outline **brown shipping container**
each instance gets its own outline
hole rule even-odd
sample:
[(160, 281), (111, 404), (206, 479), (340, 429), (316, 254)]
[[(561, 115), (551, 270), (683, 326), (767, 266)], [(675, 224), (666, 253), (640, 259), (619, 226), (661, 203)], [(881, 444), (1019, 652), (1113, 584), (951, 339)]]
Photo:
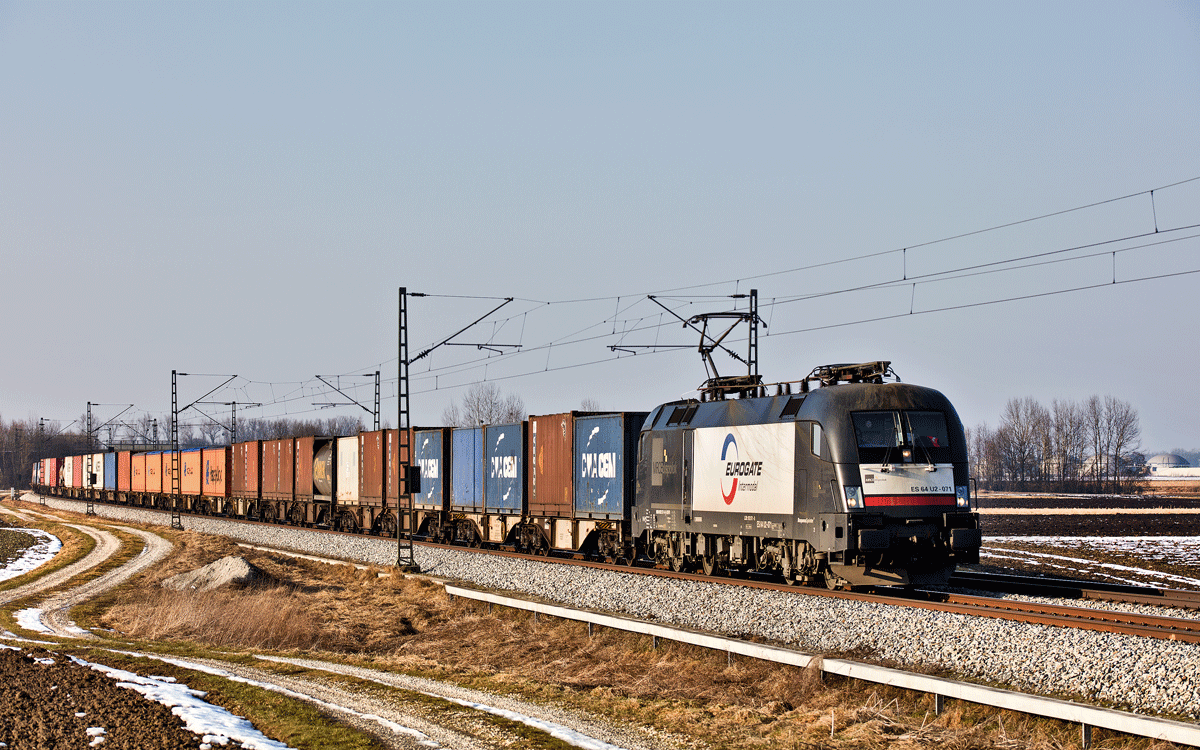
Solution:
[(293, 500), (294, 474), (294, 437), (262, 442), (262, 495), (263, 499), (289, 501)]
[(131, 491), (131, 464), (132, 454), (128, 451), (120, 451), (117, 456), (117, 468), (118, 472), (117, 485), (117, 490), (123, 492)]
[(259, 498), (261, 441), (251, 441), (237, 444), (232, 447), (232, 485), (230, 489), (232, 497), (254, 499)]
[(71, 487), (78, 488), (82, 488), (83, 484), (82, 480), (83, 468), (83, 456), (75, 456), (72, 465), (72, 474)]
[(180, 468), (181, 472), (179, 488), (182, 495), (202, 495), (202, 476), (203, 472), (202, 451), (198, 449), (182, 452), (180, 456)]
[(383, 447), (383, 430), (359, 433), (359, 477), (358, 500), (361, 505), (381, 506), (384, 494)]
[(229, 469), (231, 458), (231, 447), (205, 448), (202, 452), (202, 494), (211, 497), (227, 497), (229, 493)]
[(413, 433), (408, 429), (408, 449), (401, 456), (399, 442), (399, 430), (386, 430), (387, 454), (387, 469), (385, 491), (390, 504), (394, 507), (405, 509), (411, 507), (411, 499), (407, 494), (403, 499), (399, 498), (399, 493), (401, 489), (401, 467), (409, 465), (412, 448)]
[(145, 492), (147, 484), (146, 480), (147, 454), (143, 453), (137, 453), (132, 456), (131, 461), (131, 480), (130, 489), (134, 492)]
[(529, 495), (529, 514), (536, 516), (559, 517), (571, 517), (573, 505), (574, 453), (573, 449), (575, 412), (529, 417), (528, 439), (529, 443), (528, 491)]
[(313, 465), (315, 437), (296, 437), (294, 448), (294, 457), (295, 496), (297, 501), (311, 502), (314, 496)]

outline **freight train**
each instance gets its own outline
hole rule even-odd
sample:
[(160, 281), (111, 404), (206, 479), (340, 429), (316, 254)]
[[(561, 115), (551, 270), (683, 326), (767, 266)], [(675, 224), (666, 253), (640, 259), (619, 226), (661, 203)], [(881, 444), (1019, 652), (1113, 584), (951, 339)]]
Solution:
[(513, 424), (374, 431), (346, 437), (298, 437), (178, 451), (122, 451), (43, 459), (33, 465), (32, 484), (38, 492), (74, 498), (465, 545), (702, 571), (709, 575), (746, 570), (774, 574), (791, 583), (847, 588), (943, 583), (960, 563), (977, 563), (981, 539), (978, 514), (972, 511), (964, 430), (954, 408), (938, 390), (885, 380), (890, 362), (820, 366), (802, 380), (774, 385), (774, 396), (759, 380), (729, 379), (701, 390), (700, 398), (664, 403), (650, 412), (565, 413), (537, 416)]

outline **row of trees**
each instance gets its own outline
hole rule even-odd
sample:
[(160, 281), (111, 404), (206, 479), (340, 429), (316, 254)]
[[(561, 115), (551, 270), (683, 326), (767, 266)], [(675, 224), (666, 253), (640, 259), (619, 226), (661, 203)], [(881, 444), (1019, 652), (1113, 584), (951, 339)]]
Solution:
[(1138, 413), (1129, 403), (1110, 396), (1093, 396), (1081, 402), (1054, 399), (1048, 407), (1031, 397), (1010, 399), (1003, 410), (999, 427), (993, 429), (984, 424), (966, 431), (972, 474), (990, 489), (1032, 489), (1065, 491), (1116, 492), (1127, 488), (1135, 480), (1142, 457), (1139, 452), (1141, 435)]

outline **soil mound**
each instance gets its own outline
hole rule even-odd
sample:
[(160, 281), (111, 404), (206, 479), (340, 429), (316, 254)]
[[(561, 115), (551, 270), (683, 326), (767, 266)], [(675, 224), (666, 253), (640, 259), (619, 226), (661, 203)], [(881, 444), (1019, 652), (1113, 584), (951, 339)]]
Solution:
[(177, 575), (164, 580), (161, 585), (165, 588), (181, 591), (208, 591), (227, 584), (244, 585), (264, 578), (262, 572), (242, 557), (238, 556), (228, 556), (194, 571)]

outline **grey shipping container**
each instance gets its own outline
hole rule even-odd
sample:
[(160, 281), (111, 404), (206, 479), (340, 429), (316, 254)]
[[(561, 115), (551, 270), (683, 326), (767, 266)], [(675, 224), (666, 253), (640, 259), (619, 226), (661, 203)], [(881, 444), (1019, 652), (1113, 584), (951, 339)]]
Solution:
[(484, 428), (484, 439), (485, 507), (487, 511), (513, 515), (521, 514), (525, 510), (527, 449), (526, 438), (526, 422), (501, 425), (491, 425)]
[(449, 476), (450, 459), (452, 452), (450, 441), (451, 429), (415, 430), (412, 449), (414, 464), (421, 469), (421, 492), (412, 496), (416, 508), (442, 510), (449, 497), (447, 480)]
[(457, 428), (452, 431), (451, 488), (451, 505), (453, 509), (482, 513), (484, 509), (483, 428)]
[(633, 501), (637, 459), (636, 455), (638, 435), (647, 416), (647, 412), (624, 412), (615, 414), (579, 417), (575, 421), (574, 479), (575, 483), (574, 512), (576, 518), (617, 519), (628, 518), (629, 507)]

